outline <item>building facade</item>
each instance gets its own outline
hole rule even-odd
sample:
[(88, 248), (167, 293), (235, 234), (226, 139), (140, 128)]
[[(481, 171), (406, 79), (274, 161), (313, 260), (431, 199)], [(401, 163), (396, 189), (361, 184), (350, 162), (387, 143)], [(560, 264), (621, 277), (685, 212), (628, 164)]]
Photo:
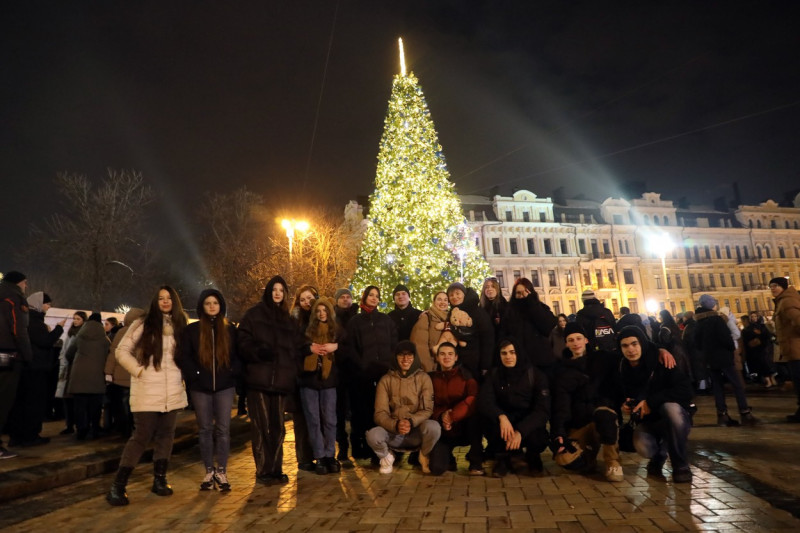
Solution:
[(589, 287), (618, 316), (620, 307), (627, 306), (634, 312), (651, 312), (667, 308), (674, 314), (695, 309), (700, 294), (710, 294), (737, 315), (753, 311), (766, 312), (774, 307), (767, 284), (772, 277), (787, 276), (791, 282), (797, 279), (800, 260), (800, 206), (782, 207), (771, 200), (755, 206), (740, 206), (734, 210), (692, 206), (681, 207), (653, 192), (632, 200), (609, 198), (604, 201), (570, 200), (555, 203), (552, 198), (540, 198), (531, 191), (520, 190), (508, 197), (461, 196), (465, 215), (476, 236), (476, 241), (508, 298), (513, 282), (520, 277), (529, 277), (543, 302), (557, 313), (572, 314), (582, 307), (580, 294)]

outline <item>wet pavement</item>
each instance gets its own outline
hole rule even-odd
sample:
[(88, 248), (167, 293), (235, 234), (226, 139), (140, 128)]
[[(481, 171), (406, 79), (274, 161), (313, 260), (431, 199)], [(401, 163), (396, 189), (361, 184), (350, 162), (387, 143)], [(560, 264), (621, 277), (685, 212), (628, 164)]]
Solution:
[[(364, 462), (335, 476), (296, 471), (291, 430), (287, 436), (285, 463), (291, 482), (283, 487), (267, 487), (255, 483), (247, 420), (234, 419), (232, 456), (229, 464), (230, 494), (197, 491), (203, 472), (195, 442), (193, 413), (182, 414), (169, 479), (175, 490), (173, 497), (158, 497), (150, 492), (152, 465), (139, 464), (127, 489), (132, 503), (124, 508), (110, 508), (103, 497), (113, 477), (111, 473), (125, 441), (115, 437), (79, 444), (69, 437), (57, 435), (62, 423), (48, 423), (44, 434), (54, 437), (50, 445), (18, 450), (21, 457), (0, 462), (0, 528), (5, 531), (43, 531), (57, 526), (60, 532), (117, 531), (334, 531), (478, 531), (504, 529), (527, 531), (800, 531), (800, 461), (797, 457), (800, 425), (785, 423), (785, 415), (795, 410), (794, 396), (786, 392), (749, 393), (754, 412), (764, 422), (755, 428), (717, 428), (712, 397), (698, 397), (699, 410), (691, 436), (693, 484), (677, 484), (645, 477), (646, 461), (633, 454), (623, 454), (624, 482), (609, 483), (599, 474), (587, 477), (565, 471), (554, 464), (549, 453), (544, 453), (544, 475), (511, 474), (502, 479), (466, 476), (463, 449), (459, 449), (460, 471), (437, 477), (427, 476), (403, 463), (392, 475), (382, 475)], [(46, 489), (8, 501), (5, 495), (17, 487)], [(46, 488), (64, 482), (62, 487)]]

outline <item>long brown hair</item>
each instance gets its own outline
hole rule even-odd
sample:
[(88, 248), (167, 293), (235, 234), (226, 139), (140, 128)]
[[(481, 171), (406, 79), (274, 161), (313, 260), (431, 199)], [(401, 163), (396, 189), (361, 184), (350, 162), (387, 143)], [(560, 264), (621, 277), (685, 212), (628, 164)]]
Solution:
[[(198, 356), (200, 364), (208, 370), (212, 370), (214, 358), (216, 358), (217, 368), (230, 367), (230, 355), (229, 351), (230, 343), (229, 323), (220, 310), (220, 312), (216, 317), (212, 318), (204, 312), (199, 314), (200, 339), (198, 351)], [(204, 300), (212, 296), (220, 300), (215, 294), (209, 294)], [(222, 302), (220, 302), (220, 309), (222, 309)]]
[[(155, 296), (151, 301), (148, 311), (143, 320), (143, 331), (136, 351), (138, 363), (147, 368), (151, 362), (156, 370), (160, 370), (163, 357), (163, 336), (165, 316), (169, 317), (175, 342), (174, 352), (177, 353), (180, 349), (179, 342), (187, 322), (186, 315), (180, 299), (176, 291), (171, 286), (163, 285), (156, 291)], [(172, 309), (169, 315), (162, 313), (159, 307), (159, 294), (163, 289), (169, 293), (172, 303)]]
[[(328, 298), (323, 297), (317, 300), (312, 304), (310, 321), (305, 335), (313, 342), (321, 344), (336, 342), (337, 330), (337, 326), (336, 317), (333, 305)], [(316, 311), (320, 306), (325, 308), (327, 312), (327, 322), (321, 322), (317, 317)]]

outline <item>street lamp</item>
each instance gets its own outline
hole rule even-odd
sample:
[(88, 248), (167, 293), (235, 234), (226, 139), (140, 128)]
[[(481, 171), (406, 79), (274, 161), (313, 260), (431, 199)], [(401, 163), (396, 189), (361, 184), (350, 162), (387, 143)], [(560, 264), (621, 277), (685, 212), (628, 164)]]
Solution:
[(293, 246), (295, 231), (306, 233), (309, 229), (309, 223), (306, 221), (298, 221), (291, 219), (282, 219), (281, 225), (286, 231), (286, 235), (288, 240), (289, 260), (290, 279), (293, 273)]
[(664, 282), (665, 296), (666, 304), (668, 307), (669, 301), (669, 292), (666, 267), (665, 259), (667, 253), (671, 252), (675, 247), (675, 245), (668, 234), (665, 232), (652, 235), (649, 240), (649, 246), (650, 250), (659, 255), (661, 260), (662, 270)]

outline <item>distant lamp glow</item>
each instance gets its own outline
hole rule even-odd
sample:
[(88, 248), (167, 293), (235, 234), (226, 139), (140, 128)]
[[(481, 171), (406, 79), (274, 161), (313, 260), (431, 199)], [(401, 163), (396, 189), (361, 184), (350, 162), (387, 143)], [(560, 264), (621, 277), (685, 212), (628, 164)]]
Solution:
[(663, 279), (665, 291), (665, 301), (669, 303), (669, 284), (667, 279), (666, 260), (666, 254), (670, 252), (675, 248), (675, 244), (667, 233), (661, 232), (663, 233), (651, 235), (649, 239), (649, 246), (650, 250), (657, 254), (661, 259)]
[(287, 219), (282, 219), (281, 225), (286, 231), (289, 248), (289, 256), (290, 268), (291, 268), (293, 245), (295, 230), (303, 233), (308, 231), (310, 227), (308, 221), (298, 221)]
[(404, 49), (403, 45), (402, 38), (397, 39), (399, 43), (400, 65), (401, 71), (401, 75), (404, 76), (406, 75), (406, 68), (404, 54)]
[(646, 301), (646, 308), (648, 312), (652, 315), (653, 315), (658, 311), (660, 307), (657, 301), (652, 299), (650, 299)]

